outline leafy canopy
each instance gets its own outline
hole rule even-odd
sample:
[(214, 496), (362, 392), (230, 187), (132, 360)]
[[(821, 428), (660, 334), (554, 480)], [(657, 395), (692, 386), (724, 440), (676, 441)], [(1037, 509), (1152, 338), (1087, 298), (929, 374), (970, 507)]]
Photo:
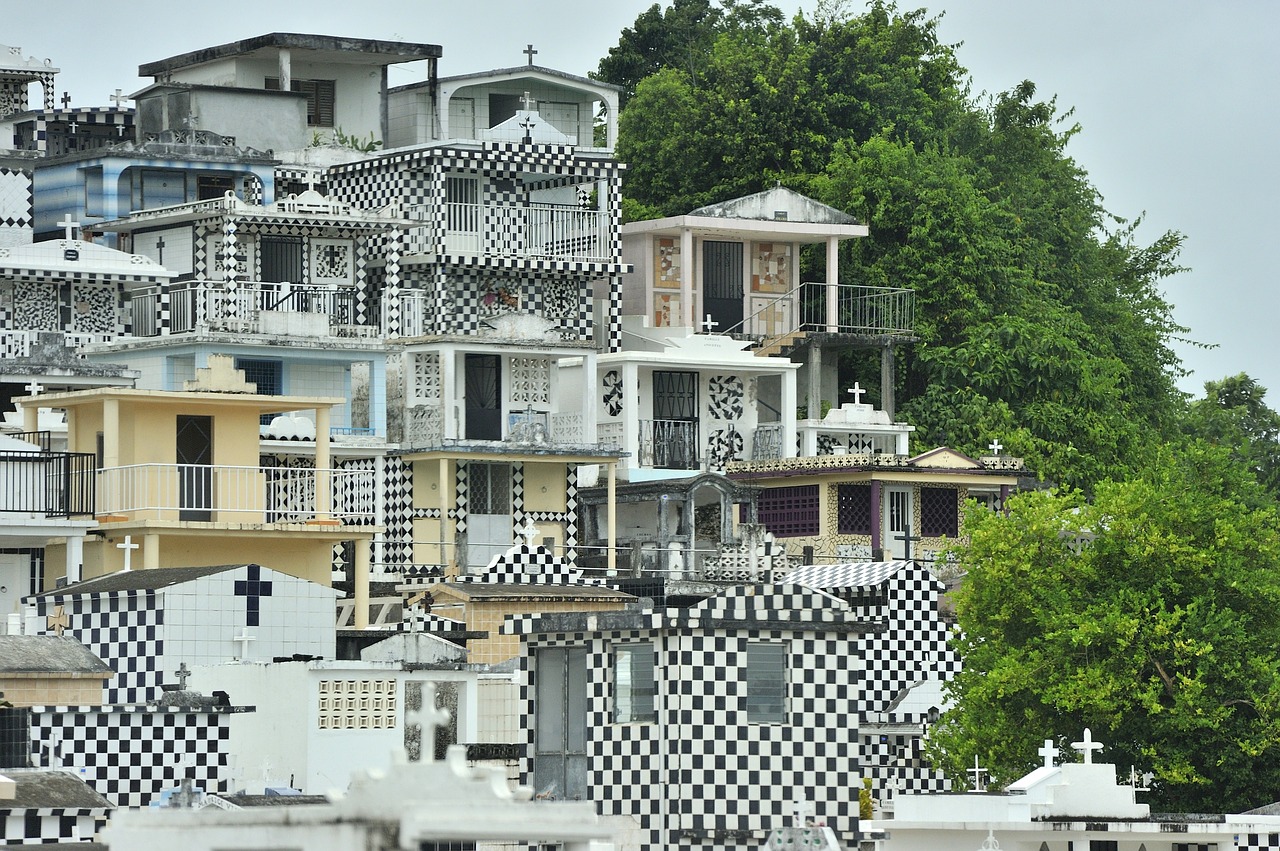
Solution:
[(959, 648), (965, 667), (947, 687), (954, 704), (931, 733), (933, 755), (959, 780), (976, 754), (999, 783), (1008, 783), (1034, 767), (1040, 741), (1055, 737), (1064, 745), (1088, 726), (1107, 746), (1106, 761), (1155, 774), (1151, 803), (1157, 811), (1235, 812), (1269, 802), (1280, 780), (1280, 522), (1273, 507), (1257, 500), (1259, 485), (1221, 449), (1198, 443), (1156, 450), (1129, 481), (1100, 483), (1091, 502), (1076, 492), (1022, 494), (1010, 500), (1007, 515), (974, 510), (965, 527), (971, 543), (957, 554), (967, 577), (956, 597)]

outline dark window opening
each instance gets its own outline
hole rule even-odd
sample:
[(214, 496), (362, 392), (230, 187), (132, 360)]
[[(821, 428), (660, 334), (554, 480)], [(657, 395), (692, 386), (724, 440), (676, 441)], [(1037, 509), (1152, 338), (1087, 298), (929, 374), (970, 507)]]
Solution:
[(844, 534), (872, 535), (874, 511), (872, 505), (872, 487), (868, 484), (839, 484), (838, 489), (838, 533)]
[[(305, 94), (307, 98), (307, 122), (309, 126), (335, 127), (335, 92), (336, 86), (334, 80), (306, 80), (292, 79), (290, 89), (291, 91)], [(276, 91), (280, 90), (280, 81), (278, 77), (265, 77), (264, 89)]]
[(229, 192), (235, 192), (235, 181), (232, 176), (212, 175), (197, 176), (197, 200), (206, 200), (222, 198)]
[(921, 534), (924, 537), (958, 537), (958, 491), (952, 488), (920, 488)]
[(766, 488), (760, 492), (757, 502), (758, 521), (777, 537), (813, 536), (819, 534), (820, 526), (818, 485)]

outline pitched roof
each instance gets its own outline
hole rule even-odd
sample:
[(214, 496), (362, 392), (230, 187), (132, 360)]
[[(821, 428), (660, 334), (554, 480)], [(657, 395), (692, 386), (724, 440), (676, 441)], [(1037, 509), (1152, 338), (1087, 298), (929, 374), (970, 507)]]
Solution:
[(138, 76), (160, 76), (178, 69), (196, 66), (233, 56), (272, 55), (272, 51), (283, 48), (292, 50), (311, 51), (327, 54), (324, 61), (342, 61), (346, 63), (365, 61), (375, 56), (381, 58), (369, 64), (388, 65), (430, 58), (439, 58), (442, 54), (441, 45), (293, 33), (276, 32), (202, 49), (139, 65)]
[(100, 593), (115, 593), (133, 591), (158, 590), (237, 568), (244, 564), (121, 571), (89, 579), (70, 585), (33, 595), (37, 600)]
[(0, 803), (6, 809), (114, 809), (111, 803), (82, 780), (64, 771), (36, 769), (15, 769), (5, 768), (2, 773), (16, 784), (16, 797), (11, 800), (7, 799)]
[(0, 673), (11, 674), (23, 673), (113, 674), (113, 669), (72, 636), (27, 635), (0, 635)]

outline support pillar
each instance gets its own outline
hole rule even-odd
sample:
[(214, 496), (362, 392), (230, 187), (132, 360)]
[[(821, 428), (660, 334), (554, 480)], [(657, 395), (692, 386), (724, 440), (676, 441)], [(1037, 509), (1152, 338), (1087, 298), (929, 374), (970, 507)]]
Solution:
[(365, 538), (353, 541), (353, 549), (355, 557), (355, 565), (353, 581), (354, 589), (354, 627), (358, 630), (368, 629), (369, 623), (370, 583), (371, 569), (370, 540)]
[(894, 419), (895, 413), (894, 384), (895, 358), (892, 343), (885, 345), (881, 351), (881, 409), (887, 413), (891, 423)]
[(68, 584), (73, 584), (80, 581), (82, 575), (83, 559), (83, 546), (84, 538), (80, 535), (73, 535), (66, 538), (66, 555), (65, 576)]
[(608, 575), (613, 576), (616, 572), (616, 508), (617, 504), (616, 493), (616, 461), (606, 464), (607, 470), (607, 529), (606, 538)]
[(449, 513), (453, 500), (453, 480), (450, 475), (449, 460), (442, 456), (438, 462), (438, 483), (440, 521), (439, 528), (439, 537), (440, 557), (446, 576), (458, 576), (459, 568), (456, 561), (456, 549), (452, 544), (447, 533), (449, 528)]
[(142, 547), (143, 563), (143, 569), (148, 570), (160, 568), (160, 535), (154, 533), (144, 534)]
[(696, 269), (694, 254), (694, 242), (692, 230), (688, 228), (684, 228), (681, 233), (680, 278), (681, 326), (689, 328), (695, 328), (693, 296), (693, 286)]
[(826, 330), (830, 333), (837, 333), (839, 329), (839, 319), (838, 252), (839, 238), (834, 236), (828, 236), (826, 244)]
[(822, 347), (816, 343), (812, 343), (809, 347), (808, 373), (807, 390), (808, 395), (807, 418), (816, 421), (822, 418), (821, 408), (822, 394)]
[(882, 548), (882, 541), (883, 515), (881, 482), (873, 479), (870, 485), (871, 493), (871, 510), (872, 517), (871, 538), (872, 558), (876, 559), (876, 552)]
[(327, 522), (332, 520), (332, 481), (330, 439), (330, 409), (326, 407), (317, 407), (315, 411), (316, 445), (315, 471), (316, 475), (315, 488), (316, 522)]

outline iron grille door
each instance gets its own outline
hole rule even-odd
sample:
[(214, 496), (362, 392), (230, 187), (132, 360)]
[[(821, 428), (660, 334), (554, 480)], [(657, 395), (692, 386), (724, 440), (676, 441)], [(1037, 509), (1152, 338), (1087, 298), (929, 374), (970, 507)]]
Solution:
[(207, 521), (211, 519), (212, 497), (212, 443), (213, 435), (212, 416), (183, 416), (177, 416), (176, 457), (179, 466), (179, 520)]
[(743, 243), (737, 242), (703, 241), (703, 254), (704, 309), (716, 324), (715, 329), (723, 332), (742, 323), (745, 294), (745, 281), (743, 271)]
[(262, 270), (262, 280), (268, 282), (283, 282), (302, 283), (302, 267), (303, 243), (300, 237), (263, 236), (260, 241), (260, 255)]

